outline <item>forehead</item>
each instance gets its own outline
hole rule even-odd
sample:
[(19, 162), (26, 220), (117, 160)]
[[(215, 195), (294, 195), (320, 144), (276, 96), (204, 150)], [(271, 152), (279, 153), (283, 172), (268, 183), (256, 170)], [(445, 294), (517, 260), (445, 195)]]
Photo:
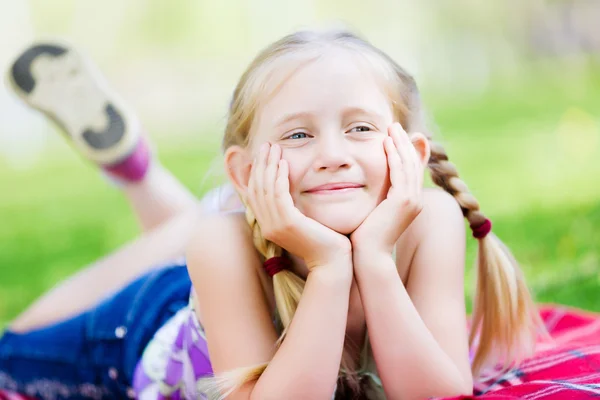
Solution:
[(391, 102), (386, 93), (384, 81), (376, 75), (375, 69), (369, 65), (367, 61), (359, 56), (348, 51), (338, 49), (329, 51), (325, 54), (308, 60), (291, 71), (259, 104), (254, 125), (264, 126), (287, 114), (307, 112), (317, 115), (325, 115), (340, 112), (346, 108), (354, 108), (375, 109), (379, 113), (391, 113)]

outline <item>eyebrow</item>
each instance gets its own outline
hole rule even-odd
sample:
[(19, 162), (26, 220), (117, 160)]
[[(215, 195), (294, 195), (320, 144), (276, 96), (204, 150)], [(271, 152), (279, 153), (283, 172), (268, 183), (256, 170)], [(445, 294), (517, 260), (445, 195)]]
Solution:
[(349, 107), (344, 109), (342, 114), (345, 118), (349, 115), (360, 114), (364, 114), (369, 115), (375, 117), (379, 119), (384, 119), (383, 115), (375, 110), (362, 108), (363, 107)]
[(294, 113), (288, 114), (286, 115), (277, 122), (276, 125), (278, 127), (286, 123), (295, 119), (304, 118), (309, 118), (314, 116), (314, 114), (310, 112), (297, 112), (299, 113)]
[[(348, 107), (343, 110), (342, 115), (344, 117), (355, 114), (365, 114), (373, 116), (379, 119), (383, 119), (384, 118), (382, 114), (372, 110), (365, 109), (361, 107)], [(286, 123), (295, 119), (304, 118), (309, 118), (314, 116), (314, 114), (310, 112), (299, 112), (285, 115), (277, 122), (276, 126), (280, 126)]]

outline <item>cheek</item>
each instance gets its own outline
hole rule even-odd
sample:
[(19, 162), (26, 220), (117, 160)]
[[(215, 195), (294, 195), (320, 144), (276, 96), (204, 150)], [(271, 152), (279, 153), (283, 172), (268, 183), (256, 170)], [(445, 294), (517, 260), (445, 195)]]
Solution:
[(294, 152), (284, 150), (282, 154), (282, 158), (286, 160), (288, 164), (289, 170), (289, 175), (290, 192), (294, 198), (295, 194), (302, 190), (301, 183), (302, 178), (305, 174), (307, 166), (305, 164), (307, 162), (302, 160), (305, 159)]
[(389, 169), (386, 156), (382, 144), (380, 148), (375, 147), (367, 153), (371, 156), (365, 159), (363, 163), (366, 174), (369, 187), (369, 191), (372, 196), (377, 197), (378, 202), (382, 201), (386, 196), (390, 186), (389, 175)]

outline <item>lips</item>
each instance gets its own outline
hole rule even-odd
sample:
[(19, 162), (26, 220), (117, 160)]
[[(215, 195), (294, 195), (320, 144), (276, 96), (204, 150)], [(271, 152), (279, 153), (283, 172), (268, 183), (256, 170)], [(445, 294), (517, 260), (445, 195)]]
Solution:
[(345, 182), (341, 182), (337, 183), (330, 183), (312, 188), (306, 191), (308, 193), (318, 193), (333, 192), (346, 190), (351, 189), (356, 189), (364, 187), (364, 185), (355, 183)]

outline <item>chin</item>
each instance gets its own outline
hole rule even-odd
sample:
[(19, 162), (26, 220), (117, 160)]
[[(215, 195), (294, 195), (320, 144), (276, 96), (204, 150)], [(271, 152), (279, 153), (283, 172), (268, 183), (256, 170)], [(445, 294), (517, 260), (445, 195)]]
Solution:
[(343, 235), (348, 235), (355, 231), (362, 223), (369, 213), (367, 212), (363, 213), (351, 212), (319, 212), (314, 215), (306, 215), (325, 226)]

